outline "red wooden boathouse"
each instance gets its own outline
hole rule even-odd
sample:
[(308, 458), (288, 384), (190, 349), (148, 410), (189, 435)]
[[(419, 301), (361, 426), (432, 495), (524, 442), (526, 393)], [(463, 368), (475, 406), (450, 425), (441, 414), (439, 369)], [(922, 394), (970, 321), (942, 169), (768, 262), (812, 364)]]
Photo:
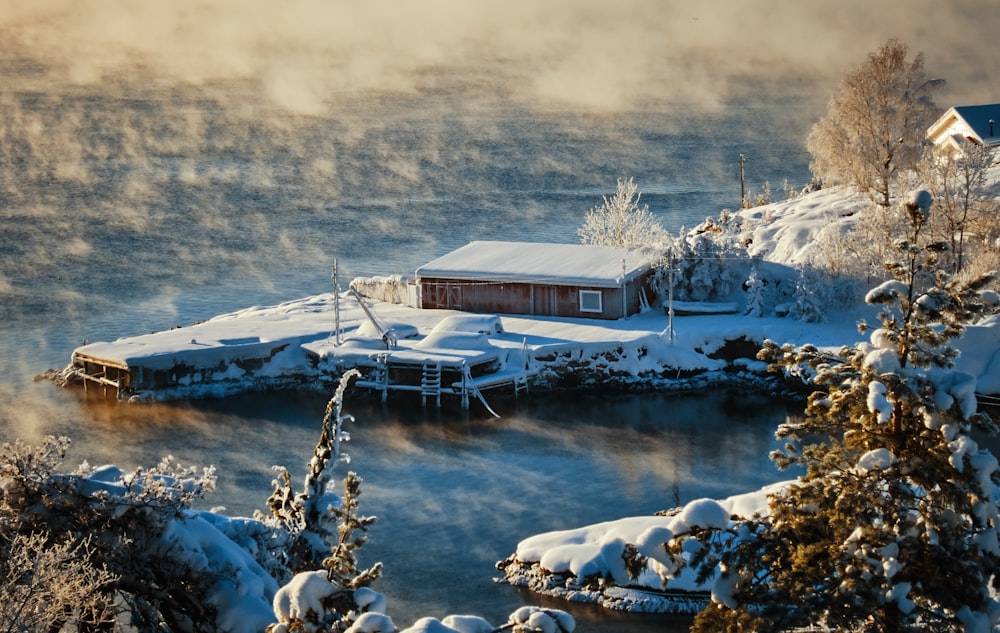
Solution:
[(463, 310), (469, 312), (607, 319), (627, 318), (641, 311), (652, 295), (648, 286), (654, 270), (646, 254), (617, 247), (574, 244), (486, 241), (474, 241), (416, 269), (416, 279), (420, 307)]

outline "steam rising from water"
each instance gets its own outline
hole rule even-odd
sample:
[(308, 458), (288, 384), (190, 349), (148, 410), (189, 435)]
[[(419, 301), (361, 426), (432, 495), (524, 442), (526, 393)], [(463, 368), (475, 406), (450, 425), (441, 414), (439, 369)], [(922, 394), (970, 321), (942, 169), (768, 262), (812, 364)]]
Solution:
[[(183, 324), (246, 304), (327, 291), (330, 260), (340, 258), (345, 276), (412, 272), (417, 265), (471, 239), (573, 240), (583, 216), (622, 176), (634, 176), (646, 201), (673, 231), (739, 203), (735, 156), (750, 149), (749, 184), (788, 178), (795, 187), (808, 180), (803, 140), (845, 71), (893, 35), (926, 54), (928, 72), (950, 81), (941, 103), (993, 100), (982, 78), (997, 57), (998, 15), (986, 0), (812, 3), (637, 0), (535, 0), (333, 3), (322, 0), (192, 0), (181, 4), (81, 0), (11, 0), (0, 4), (0, 314), (16, 341), (0, 340), (0, 352), (8, 365), (39, 349), (63, 359), (81, 339), (131, 334)], [(21, 342), (34, 337), (36, 350), (25, 352)]]
[[(808, 181), (803, 140), (844, 73), (892, 36), (925, 53), (928, 73), (949, 80), (938, 104), (995, 102), (987, 76), (1000, 56), (1000, 16), (990, 0), (790, 3), (773, 0), (545, 0), (470, 1), (186, 0), (179, 2), (129, 2), (125, 0), (4, 0), (0, 5), (0, 381), (0, 439), (40, 440), (47, 433), (83, 436), (79, 459), (109, 459), (127, 467), (154, 463), (173, 442), (183, 463), (218, 463), (234, 495), (268, 480), (270, 463), (296, 464), (312, 449), (314, 420), (304, 420), (291, 436), (283, 424), (255, 436), (261, 403), (235, 413), (174, 406), (96, 410), (27, 377), (64, 364), (79, 343), (168, 328), (255, 303), (328, 291), (330, 261), (338, 256), (345, 276), (404, 272), (473, 238), (573, 241), (584, 214), (623, 177), (633, 176), (651, 209), (672, 231), (739, 204), (736, 157), (746, 152), (750, 186)], [(655, 509), (669, 502), (669, 490), (715, 450), (738, 449), (722, 442), (675, 441), (670, 431), (595, 426), (580, 436), (578, 424), (546, 436), (547, 426), (508, 420), (511, 432), (573, 455), (595, 440), (609, 449), (597, 467), (614, 474), (625, 492), (663, 491)], [(488, 455), (475, 464), (497, 469), (526, 490), (551, 483), (548, 460), (536, 481)], [(382, 444), (387, 451), (419, 462), (428, 436), (408, 437), (400, 445)], [(501, 557), (526, 530), (497, 524), (501, 547), (481, 558)], [(241, 443), (287, 450), (271, 459), (230, 450)], [(640, 422), (654, 413), (614, 409), (607, 415)], [(391, 478), (375, 472), (373, 486), (406, 491)], [(766, 456), (767, 451), (743, 440), (749, 455)], [(482, 497), (518, 499), (516, 490)], [(530, 461), (537, 458), (527, 450), (511, 453)], [(589, 517), (565, 516), (569, 527)], [(570, 498), (553, 515), (569, 512)]]
[(788, 3), (771, 0), (708, 0), (694, 4), (677, 0), (559, 0), (543, 3), (527, 0), (493, 3), (446, 0), (412, 3), (387, 0), (363, 3), (332, 3), (321, 0), (294, 0), (277, 4), (263, 0), (196, 0), (183, 3), (135, 3), (94, 0), (12, 0), (0, 8), (0, 19), (9, 45), (8, 56), (37, 63), (32, 79), (96, 85), (123, 73), (142, 83), (205, 85), (236, 80), (253, 82), (255, 91), (285, 108), (314, 115), (327, 115), (329, 105), (346, 94), (413, 93), (459, 88), (546, 107), (619, 110), (654, 101), (719, 102), (727, 97), (733, 77), (815, 76), (829, 82), (890, 37), (897, 37), (927, 54), (930, 65), (954, 83), (953, 97), (961, 99), (993, 98), (979, 80), (996, 52), (997, 14), (986, 0), (884, 2)]

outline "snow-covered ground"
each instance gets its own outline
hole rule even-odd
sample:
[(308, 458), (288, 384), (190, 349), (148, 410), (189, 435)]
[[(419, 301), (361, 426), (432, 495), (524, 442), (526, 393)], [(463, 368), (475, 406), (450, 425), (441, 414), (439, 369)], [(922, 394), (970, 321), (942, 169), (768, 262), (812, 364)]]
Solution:
[[(711, 582), (698, 584), (695, 571), (687, 566), (677, 569), (677, 563), (666, 554), (663, 544), (673, 538), (689, 533), (692, 527), (726, 529), (734, 523), (734, 517), (745, 518), (768, 514), (768, 496), (780, 490), (787, 482), (779, 482), (759, 490), (738, 495), (722, 500), (698, 499), (663, 515), (628, 517), (573, 529), (533, 535), (522, 540), (511, 557), (499, 564), (507, 582), (544, 594), (575, 601), (599, 604), (607, 608), (638, 612), (694, 613), (702, 609), (707, 602), (712, 588)], [(639, 554), (648, 558), (646, 569), (637, 578), (631, 578), (626, 570), (624, 555), (627, 546), (634, 546)], [(602, 582), (591, 582), (596, 578), (607, 579)], [(665, 584), (664, 576), (672, 576)]]

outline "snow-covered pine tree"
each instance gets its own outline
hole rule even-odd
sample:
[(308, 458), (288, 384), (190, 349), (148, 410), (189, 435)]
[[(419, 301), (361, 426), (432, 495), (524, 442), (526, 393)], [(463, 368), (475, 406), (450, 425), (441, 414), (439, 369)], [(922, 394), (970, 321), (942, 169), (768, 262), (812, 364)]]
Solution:
[(765, 299), (764, 295), (766, 286), (764, 279), (760, 275), (758, 267), (755, 263), (751, 268), (749, 276), (745, 283), (746, 289), (746, 304), (744, 312), (745, 315), (758, 318), (764, 316), (765, 310)]
[(328, 570), (328, 580), (346, 588), (366, 586), (380, 576), (381, 563), (365, 570), (358, 570), (354, 554), (366, 541), (364, 534), (376, 519), (359, 515), (357, 499), (361, 492), (361, 480), (353, 471), (346, 474), (344, 481), (344, 497), (339, 497), (335, 491), (334, 467), (341, 462), (350, 462), (349, 456), (341, 450), (341, 443), (350, 439), (342, 424), (354, 418), (342, 413), (344, 394), (350, 380), (360, 375), (355, 368), (344, 373), (333, 396), (326, 406), (321, 435), (310, 461), (303, 489), (296, 493), (287, 469), (278, 468), (279, 476), (274, 482), (274, 490), (268, 500), (269, 518), (259, 513), (256, 518), (276, 529), (277, 533), (286, 535), (287, 541), (276, 548), (276, 555), (284, 559), (284, 567), (292, 574), (315, 569), (321, 565)]
[(824, 287), (821, 281), (819, 272), (812, 268), (800, 265), (798, 271), (794, 292), (794, 298), (795, 304), (791, 316), (805, 322), (812, 323), (824, 322), (826, 316), (825, 312), (827, 300), (824, 296)]
[(775, 367), (810, 374), (817, 390), (810, 396), (804, 420), (783, 424), (776, 435), (787, 444), (771, 456), (781, 468), (798, 467), (806, 471), (782, 493), (770, 498), (769, 515), (741, 522), (723, 533), (692, 535), (707, 546), (699, 550), (679, 541), (666, 544), (672, 552), (697, 551), (693, 561), (705, 578), (717, 572), (712, 604), (697, 616), (693, 631), (780, 630), (817, 625), (840, 631), (991, 631), (999, 606), (991, 595), (1000, 561), (997, 458), (978, 447), (972, 433), (997, 434), (997, 429), (987, 415), (976, 411), (975, 378), (951, 370), (956, 353), (948, 344), (990, 306), (984, 295), (987, 277), (959, 284), (938, 266), (939, 245), (923, 243), (921, 231), (926, 225), (931, 199), (926, 190), (910, 195), (904, 206), (910, 222), (909, 236), (897, 244), (899, 258), (886, 266), (894, 278), (868, 293), (867, 301), (881, 306), (878, 329), (860, 328), (871, 333), (870, 342), (828, 353), (811, 346), (796, 349), (768, 342), (759, 356)]

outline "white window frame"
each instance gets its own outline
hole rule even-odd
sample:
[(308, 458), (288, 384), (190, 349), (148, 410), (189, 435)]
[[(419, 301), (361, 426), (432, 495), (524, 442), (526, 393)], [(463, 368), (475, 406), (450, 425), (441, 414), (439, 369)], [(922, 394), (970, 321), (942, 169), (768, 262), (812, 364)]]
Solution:
[[(603, 293), (599, 290), (585, 290), (581, 289), (579, 292), (579, 306), (580, 312), (589, 313), (603, 313)], [(594, 302), (596, 296), (596, 308), (591, 307)]]

